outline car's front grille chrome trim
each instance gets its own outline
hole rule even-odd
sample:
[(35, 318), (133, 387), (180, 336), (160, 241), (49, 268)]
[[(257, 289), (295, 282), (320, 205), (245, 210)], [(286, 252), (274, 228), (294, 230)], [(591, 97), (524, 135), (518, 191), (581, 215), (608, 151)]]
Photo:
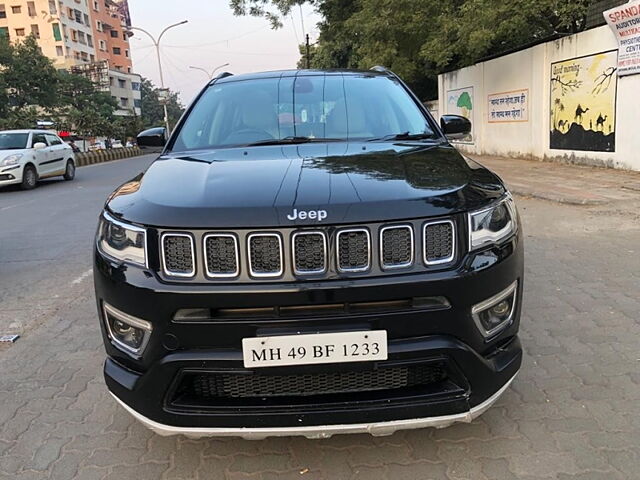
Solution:
[[(204, 235), (203, 239), (203, 248), (206, 273), (209, 278), (236, 278), (240, 273), (240, 264), (238, 238), (234, 235), (229, 233), (212, 233)], [(233, 260), (236, 268), (231, 272), (213, 271), (210, 268), (209, 262), (211, 255), (210, 249), (208, 243), (208, 239), (230, 239), (233, 241), (234, 249), (234, 253)]]
[[(370, 270), (371, 266), (371, 237), (368, 229), (364, 228), (351, 228), (339, 230), (336, 236), (336, 258), (337, 268), (339, 272), (350, 273), (366, 272)], [(352, 233), (363, 233), (366, 237), (366, 254), (367, 260), (365, 265), (355, 266), (356, 267), (345, 266), (341, 258), (341, 238), (345, 235), (351, 234)], [(347, 254), (351, 255), (350, 250)]]
[[(379, 239), (380, 249), (379, 256), (380, 254), (380, 263), (383, 269), (387, 270), (390, 269), (394, 269), (407, 268), (413, 265), (415, 256), (414, 245), (414, 233), (411, 225), (394, 225), (392, 226), (387, 226), (380, 229), (380, 235)], [(409, 233), (409, 259), (404, 262), (386, 263), (385, 258), (385, 245), (386, 247), (385, 233), (395, 231), (400, 231), (406, 229)]]
[[(422, 231), (423, 235), (423, 260), (426, 266), (436, 266), (450, 263), (454, 260), (456, 253), (456, 230), (454, 222), (449, 219), (444, 220), (430, 221), (424, 223)], [(435, 258), (430, 258), (428, 251), (429, 247), (427, 237), (429, 227), (438, 226), (439, 225), (450, 225), (450, 233), (446, 240), (449, 241), (451, 245), (449, 254), (445, 256), (439, 256)]]
[[(269, 278), (280, 277), (284, 272), (284, 266), (283, 243), (281, 235), (277, 233), (253, 233), (247, 236), (247, 245), (250, 276), (257, 278)], [(277, 270), (269, 271), (258, 271), (254, 269), (254, 262), (256, 254), (252, 245), (253, 240), (261, 238), (276, 238), (278, 242), (278, 256), (279, 258)]]
[[(320, 231), (301, 231), (293, 233), (291, 241), (292, 249), (292, 261), (295, 275), (317, 275), (326, 273), (328, 266), (328, 258), (327, 239), (325, 234)], [(297, 240), (304, 237), (321, 237), (322, 241), (322, 248), (323, 266), (319, 269), (300, 269), (298, 263), (298, 249)]]
[[(162, 234), (160, 242), (161, 246), (162, 269), (164, 274), (169, 277), (188, 278), (194, 277), (196, 273), (195, 248), (195, 243), (192, 235), (187, 233), (171, 232), (166, 232)], [(189, 249), (188, 256), (190, 257), (191, 265), (191, 269), (183, 271), (173, 270), (167, 265), (168, 255), (166, 241), (171, 238), (187, 238), (189, 241)]]

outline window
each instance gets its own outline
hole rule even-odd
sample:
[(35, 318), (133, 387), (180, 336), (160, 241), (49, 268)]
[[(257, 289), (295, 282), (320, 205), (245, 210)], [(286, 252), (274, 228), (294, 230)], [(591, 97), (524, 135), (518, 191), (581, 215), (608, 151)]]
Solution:
[(88, 46), (92, 47), (94, 46), (93, 41), (93, 37), (91, 35), (87, 34), (87, 42)]
[(61, 46), (56, 46), (56, 55), (59, 56), (63, 56), (63, 47)]
[(125, 51), (125, 55), (128, 59), (129, 57), (129, 51), (127, 48)]
[(116, 55), (121, 55), (121, 51), (120, 47), (113, 47), (113, 53)]
[(90, 61), (91, 63), (95, 62), (95, 56), (94, 54), (90, 54)]
[(82, 12), (78, 10), (74, 10), (74, 16), (76, 23), (80, 23), (81, 24), (83, 23), (83, 19)]
[(141, 84), (138, 82), (132, 82), (132, 90), (136, 91), (140, 91), (141, 89)]
[(67, 11), (67, 15), (69, 19), (73, 20), (74, 18), (74, 10), (72, 8), (68, 8)]
[(86, 38), (85, 33), (81, 31), (77, 31), (77, 34), (79, 43), (86, 45)]
[(51, 134), (45, 134), (46, 137), (50, 145), (54, 146), (55, 145), (60, 145), (63, 143), (58, 136)]
[(112, 29), (110, 32), (110, 36), (113, 38), (117, 38), (119, 35), (117, 30)]
[(81, 52), (81, 58), (83, 61), (87, 61), (89, 60), (87, 52)]
[(397, 80), (386, 76), (370, 75), (346, 75), (342, 77), (330, 75), (251, 80), (216, 84), (207, 88), (191, 111), (181, 129), (176, 132), (174, 151), (248, 144), (264, 140), (282, 139), (286, 137), (299, 136), (314, 138), (330, 138), (345, 142), (361, 140), (373, 140), (400, 133), (432, 135), (434, 139), (439, 138), (435, 124), (423, 114), (412, 98)]
[(37, 24), (32, 24), (31, 27), (31, 32), (35, 37), (39, 39), (40, 38), (40, 34), (39, 27)]
[(129, 73), (133, 72), (132, 71), (131, 67), (127, 67), (127, 72)]
[(107, 46), (105, 41), (103, 40), (99, 40), (99, 49), (102, 51), (107, 51)]
[(37, 15), (35, 6), (35, 2), (31, 1), (29, 1), (28, 3), (27, 1), (28, 14), (30, 17), (34, 17)]
[(114, 77), (109, 77), (109, 81), (111, 87), (112, 86), (114, 85)]
[(11, 6), (12, 12), (14, 14), (20, 14), (21, 12), (21, 6)]
[(141, 100), (142, 99), (134, 99), (134, 107), (137, 108), (141, 108), (142, 105)]
[(61, 41), (62, 39), (61, 32), (59, 24), (55, 23), (52, 25), (54, 39), (57, 41)]
[(128, 33), (125, 31), (123, 31), (123, 39), (124, 41), (128, 41)]
[(50, 14), (54, 14), (53, 15), (57, 14), (57, 9), (55, 0), (49, 0), (49, 8)]
[(19, 28), (15, 29), (16, 36), (23, 37), (21, 36), (25, 36), (25, 29), (23, 28)]
[(6, 13), (5, 6), (4, 4), (0, 4), (0, 19), (2, 19), (6, 18)]
[(47, 142), (44, 134), (38, 134), (34, 133), (32, 136), (32, 141), (31, 148), (33, 148), (36, 143), (43, 143), (47, 146)]
[(0, 37), (9, 38), (9, 31), (8, 27), (0, 27)]
[(122, 69), (122, 67), (118, 65), (115, 66), (116, 71), (121, 71)]
[(91, 26), (90, 19), (89, 21), (89, 16), (87, 14), (83, 14), (84, 24), (88, 26)]
[(119, 88), (126, 88), (126, 80), (122, 79), (118, 79), (118, 84)]
[(128, 102), (128, 98), (124, 97), (121, 97), (120, 100), (120, 105), (123, 107), (128, 107), (129, 103)]
[(99, 32), (103, 32), (103, 25), (101, 21), (97, 20), (96, 23), (96, 30)]
[(71, 29), (71, 38), (73, 42), (77, 42), (78, 40), (77, 30)]

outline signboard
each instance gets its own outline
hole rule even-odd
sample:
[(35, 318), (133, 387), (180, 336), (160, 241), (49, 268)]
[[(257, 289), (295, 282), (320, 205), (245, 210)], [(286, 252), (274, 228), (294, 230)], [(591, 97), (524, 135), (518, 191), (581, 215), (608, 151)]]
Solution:
[(473, 120), (474, 102), (473, 87), (466, 87), (464, 88), (456, 89), (447, 91), (447, 103), (445, 109), (447, 114), (453, 114), (462, 116), (468, 119), (472, 122), (472, 131), (468, 135), (461, 139), (454, 141), (461, 143), (473, 143), (473, 139), (474, 118)]
[(492, 94), (488, 95), (488, 123), (528, 122), (528, 113), (529, 89), (522, 89), (511, 91)]
[(617, 79), (615, 74), (617, 50), (564, 60), (551, 64), (550, 93), (550, 149), (604, 152), (615, 152), (616, 107)]
[(603, 14), (608, 24), (616, 37), (619, 45), (617, 67), (617, 76), (631, 75), (640, 73), (640, 0), (636, 0), (606, 11)]
[(168, 104), (170, 97), (170, 93), (169, 89), (165, 88), (166, 89), (157, 89), (157, 93), (159, 102), (162, 106)]

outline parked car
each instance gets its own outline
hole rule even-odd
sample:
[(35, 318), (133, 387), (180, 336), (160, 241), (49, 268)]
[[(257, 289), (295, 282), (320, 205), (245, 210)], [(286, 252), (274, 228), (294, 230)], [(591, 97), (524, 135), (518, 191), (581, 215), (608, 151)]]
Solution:
[(288, 71), (234, 76), (224, 73), (202, 91), (167, 141), (164, 129), (156, 128), (140, 133), (137, 145), (163, 154), (145, 171), (112, 193), (100, 218), (94, 258), (95, 289), (107, 358), (104, 367), (107, 388), (127, 411), (161, 435), (269, 437), (294, 434), (320, 439), (338, 433), (392, 434), (395, 430), (469, 422), (490, 407), (508, 388), (521, 366), (522, 350), (518, 336), (523, 287), (523, 237), (513, 198), (497, 175), (458, 152), (448, 139), (467, 135), (472, 125), (463, 116), (443, 115), (440, 126), (398, 76), (380, 67), (372, 71)]
[(105, 143), (101, 141), (96, 141), (98, 142), (95, 142), (89, 146), (89, 151), (97, 151), (104, 150), (107, 148), (106, 147)]
[(35, 187), (40, 179), (56, 176), (63, 176), (65, 180), (73, 180), (75, 176), (75, 156), (72, 148), (61, 140), (55, 133), (43, 130), (11, 130), (7, 131), (0, 131), (0, 154), (4, 156), (0, 158), (0, 186), (15, 184), (20, 184), (23, 189), (31, 189)]
[(111, 148), (115, 149), (124, 148), (122, 141), (118, 140), (114, 140), (112, 144)]

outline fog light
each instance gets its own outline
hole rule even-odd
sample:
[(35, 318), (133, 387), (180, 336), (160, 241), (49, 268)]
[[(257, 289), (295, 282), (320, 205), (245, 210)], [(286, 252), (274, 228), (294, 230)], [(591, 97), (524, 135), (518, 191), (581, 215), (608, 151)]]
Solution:
[(516, 306), (516, 297), (518, 284), (517, 280), (506, 289), (494, 296), (476, 305), (472, 309), (472, 315), (477, 327), (486, 338), (494, 336), (508, 326), (512, 321)]
[(105, 303), (103, 305), (105, 322), (110, 339), (116, 347), (138, 356), (143, 352), (149, 339), (151, 333), (152, 327), (150, 323), (127, 314)]

